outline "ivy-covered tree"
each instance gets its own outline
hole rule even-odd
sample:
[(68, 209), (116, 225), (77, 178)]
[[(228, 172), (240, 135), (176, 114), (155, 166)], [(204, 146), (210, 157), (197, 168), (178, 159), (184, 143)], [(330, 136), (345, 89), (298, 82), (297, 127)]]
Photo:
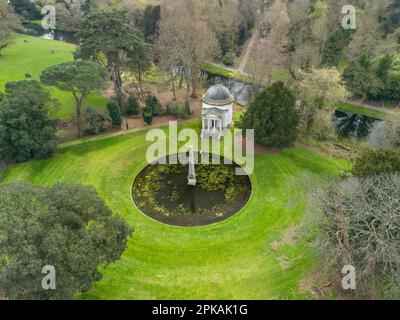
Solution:
[(368, 54), (362, 53), (359, 57), (350, 63), (348, 67), (344, 70), (343, 77), (347, 87), (352, 94), (357, 97), (361, 98), (365, 100), (369, 97), (375, 97), (379, 92), (381, 88), (381, 83), (379, 79), (376, 75), (374, 66)]
[(118, 106), (116, 102), (112, 101), (108, 103), (106, 107), (109, 113), (110, 119), (111, 117), (111, 122), (113, 127), (120, 127), (122, 123), (122, 121)]
[[(72, 299), (76, 294), (88, 291), (94, 282), (103, 278), (98, 267), (108, 265), (119, 259), (127, 245), (127, 237), (131, 234), (131, 230), (121, 217), (114, 215), (92, 187), (77, 185), (58, 184), (49, 189), (23, 183), (0, 184), (0, 256), (7, 258), (2, 260), (2, 271), (0, 275), (0, 285), (9, 299)], [(55, 273), (55, 290), (43, 290), (42, 281), (45, 276), (42, 272), (43, 266), (52, 266)]]
[(351, 42), (353, 30), (346, 30), (340, 27), (332, 33), (327, 39), (322, 49), (322, 64), (328, 66), (336, 66), (340, 60), (342, 56), (344, 50), (349, 44)]
[(142, 111), (143, 118), (146, 124), (147, 123), (149, 125), (152, 123), (153, 119), (153, 112), (151, 108), (147, 106), (143, 108)]
[(149, 42), (152, 42), (158, 37), (159, 33), (160, 8), (160, 5), (147, 5), (143, 13), (142, 25), (143, 33), (145, 40)]
[(78, 138), (82, 136), (82, 108), (86, 99), (91, 92), (96, 89), (100, 89), (104, 82), (105, 78), (105, 71), (100, 65), (94, 62), (81, 60), (75, 60), (77, 61), (68, 62), (52, 66), (43, 71), (40, 78), (42, 83), (49, 86), (54, 86), (61, 90), (71, 92), (75, 100), (75, 107), (77, 127), (77, 136)]
[(295, 108), (295, 97), (292, 91), (281, 81), (279, 81), (270, 86), (257, 96), (251, 106), (242, 118), (241, 125), (242, 129), (254, 129), (255, 138), (255, 142), (268, 147), (286, 147), (292, 145), (297, 136), (299, 120), (299, 115)]
[(32, 159), (46, 158), (56, 151), (55, 127), (55, 122), (49, 119), (49, 114), (51, 101), (47, 92), (38, 81), (18, 81), (6, 83), (5, 94), (1, 100), (0, 105), (0, 160), (9, 163), (23, 162)]

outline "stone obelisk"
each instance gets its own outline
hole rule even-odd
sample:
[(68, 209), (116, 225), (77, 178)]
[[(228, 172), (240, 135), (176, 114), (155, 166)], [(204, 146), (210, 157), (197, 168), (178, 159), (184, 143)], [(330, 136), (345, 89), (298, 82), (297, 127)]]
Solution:
[(194, 151), (192, 146), (190, 146), (189, 149), (189, 166), (188, 181), (188, 185), (195, 186), (197, 182), (196, 180), (195, 167)]

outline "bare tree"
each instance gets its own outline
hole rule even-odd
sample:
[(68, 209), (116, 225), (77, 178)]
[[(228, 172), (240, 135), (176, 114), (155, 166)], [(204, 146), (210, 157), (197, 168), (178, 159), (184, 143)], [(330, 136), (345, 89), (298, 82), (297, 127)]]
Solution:
[(11, 31), (16, 29), (20, 26), (18, 17), (14, 13), (8, 3), (2, 0), (0, 3), (0, 56), (1, 54), (1, 50), (5, 48), (12, 43)]
[(250, 58), (246, 71), (261, 85), (270, 82), (274, 71), (280, 71), (285, 68), (286, 60), (285, 49), (288, 40), (287, 36), (288, 34), (290, 21), (286, 4), (280, 0), (276, 0), (271, 6), (267, 8), (263, 14), (259, 17), (259, 21), (257, 26), (260, 36)]
[(301, 70), (295, 71), (295, 80), (292, 87), (300, 100), (298, 105), (298, 109), (301, 119), (299, 128), (301, 133), (305, 136), (308, 136), (315, 125), (319, 125), (316, 121), (315, 116), (322, 110), (328, 110), (334, 107), (337, 102), (345, 101), (348, 96), (349, 95), (341, 78), (340, 72), (335, 68), (328, 68), (318, 69), (312, 68), (308, 73)]
[(362, 298), (380, 298), (383, 294), (387, 298), (399, 298), (400, 292), (400, 174), (385, 174), (362, 179), (349, 178), (333, 184), (322, 190), (314, 191), (311, 202), (318, 212), (322, 212), (322, 218), (318, 224), (319, 228), (316, 244), (317, 251), (324, 257), (326, 271), (324, 276), (333, 277), (338, 277), (343, 266), (352, 264), (356, 269), (356, 281), (357, 287), (356, 296)]
[(206, 22), (202, 20), (200, 15), (201, 3), (193, 0), (177, 0), (172, 2), (168, 1), (162, 1), (161, 6), (160, 36), (157, 43), (162, 63), (167, 70), (173, 70), (181, 68), (184, 72), (187, 87), (186, 96), (186, 101), (189, 102), (190, 97), (197, 98), (197, 85), (199, 68), (200, 64), (216, 50), (216, 41), (214, 36), (207, 26)]

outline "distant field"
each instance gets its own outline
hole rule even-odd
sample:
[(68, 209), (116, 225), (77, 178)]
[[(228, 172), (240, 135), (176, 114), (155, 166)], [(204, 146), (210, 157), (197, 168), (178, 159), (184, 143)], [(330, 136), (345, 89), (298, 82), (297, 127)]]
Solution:
[[(32, 74), (32, 79), (39, 79), (42, 70), (52, 65), (72, 60), (72, 53), (74, 49), (74, 45), (62, 42), (37, 38), (25, 35), (15, 34), (14, 43), (2, 52), (2, 56), (0, 56), (0, 91), (4, 90), (5, 83), (9, 81), (24, 80), (26, 72)], [(51, 88), (52, 97), (58, 99), (60, 103), (60, 109), (52, 116), (55, 118), (70, 119), (74, 113), (74, 99), (70, 93)], [(107, 100), (98, 93), (92, 93), (89, 97), (86, 105), (104, 108)], [(51, 54), (51, 50), (55, 50), (55, 54)], [(28, 44), (23, 41), (28, 39)]]

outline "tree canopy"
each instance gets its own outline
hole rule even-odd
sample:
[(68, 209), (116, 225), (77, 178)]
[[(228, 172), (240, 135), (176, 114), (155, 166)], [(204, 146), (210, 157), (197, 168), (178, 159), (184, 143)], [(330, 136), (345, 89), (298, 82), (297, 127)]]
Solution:
[(44, 158), (54, 153), (56, 149), (55, 132), (55, 122), (49, 119), (49, 113), (51, 102), (48, 92), (44, 90), (41, 84), (36, 81), (18, 81), (6, 83), (5, 95), (0, 103), (0, 159), (8, 163), (23, 162), (33, 158)]
[(118, 10), (106, 11), (99, 10), (89, 14), (84, 18), (77, 34), (80, 44), (75, 53), (75, 57), (87, 60), (91, 59), (104, 65), (109, 73), (113, 81), (119, 107), (121, 112), (123, 109), (123, 102), (124, 96), (122, 74), (131, 67), (134, 67), (142, 72), (148, 67), (148, 62), (143, 40), (138, 34), (126, 12)]
[[(2, 270), (0, 278), (0, 287), (4, 289), (6, 296), (11, 299), (72, 299), (76, 294), (89, 290), (93, 282), (102, 279), (98, 267), (107, 265), (119, 259), (127, 244), (127, 238), (132, 232), (122, 218), (112, 213), (92, 187), (77, 185), (58, 184), (50, 189), (31, 185), (24, 183), (12, 183), (0, 186), (0, 266)], [(55, 290), (43, 290), (42, 285), (42, 280), (45, 274), (41, 273), (42, 268), (47, 265), (55, 267)]]
[(301, 103), (299, 110), (301, 125), (300, 127), (303, 134), (308, 135), (315, 124), (315, 117), (320, 110), (333, 108), (336, 102), (343, 101), (347, 98), (348, 94), (339, 72), (336, 68), (330, 68), (316, 69), (313, 67), (307, 72), (300, 70), (296, 72), (296, 80), (293, 86), (298, 98), (300, 99)]
[(75, 61), (67, 62), (52, 66), (43, 71), (40, 78), (42, 83), (49, 86), (54, 86), (61, 90), (71, 92), (76, 102), (75, 109), (76, 107), (77, 127), (77, 137), (82, 136), (82, 121), (81, 117), (83, 104), (90, 92), (96, 89), (100, 89), (103, 84), (105, 77), (105, 71), (100, 65), (94, 62), (81, 60), (77, 60)]
[(299, 121), (299, 115), (295, 108), (295, 97), (292, 91), (281, 81), (279, 81), (270, 86), (257, 96), (251, 106), (243, 117), (241, 126), (245, 129), (255, 129), (255, 142), (268, 147), (284, 147), (289, 146), (295, 141), (297, 134), (297, 128)]

